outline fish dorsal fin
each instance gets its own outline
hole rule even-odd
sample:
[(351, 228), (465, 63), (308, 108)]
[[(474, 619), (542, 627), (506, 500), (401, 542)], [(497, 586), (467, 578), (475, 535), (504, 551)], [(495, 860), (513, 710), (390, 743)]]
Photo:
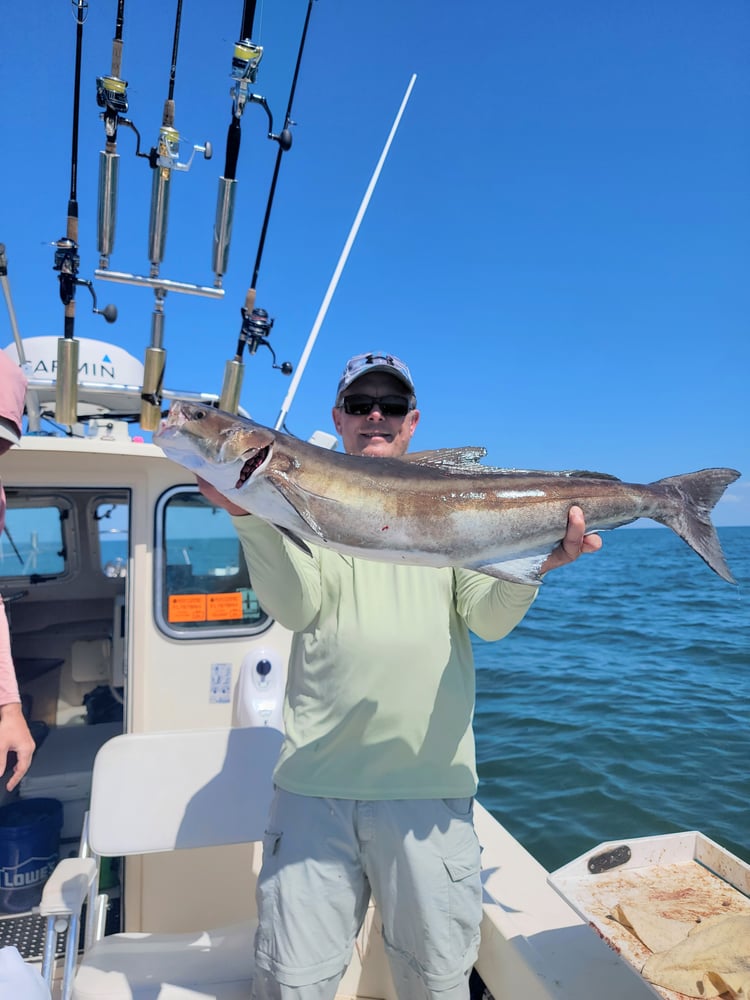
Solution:
[(470, 470), (477, 471), (484, 468), (477, 463), (486, 455), (486, 448), (479, 446), (466, 446), (468, 447), (446, 448), (410, 453), (401, 456), (401, 460), (420, 465), (443, 469), (449, 471), (453, 470), (464, 471)]
[(565, 470), (552, 472), (545, 470), (533, 470), (482, 465), (481, 460), (487, 453), (485, 448), (480, 446), (467, 446), (465, 447), (436, 449), (404, 454), (399, 460), (444, 471), (448, 473), (501, 474), (521, 476), (556, 476), (562, 478), (584, 478), (614, 481), (619, 481), (618, 477), (604, 473), (582, 470)]

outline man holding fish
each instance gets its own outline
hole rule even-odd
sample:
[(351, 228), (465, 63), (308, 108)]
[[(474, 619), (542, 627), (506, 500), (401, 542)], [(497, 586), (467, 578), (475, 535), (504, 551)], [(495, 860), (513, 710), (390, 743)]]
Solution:
[[(258, 598), (268, 613), (294, 632), (284, 710), (285, 739), (274, 777), (277, 790), (269, 820), (258, 887), (259, 928), (256, 940), (255, 999), (332, 1000), (348, 962), (372, 892), (382, 915), (384, 943), (400, 999), (467, 1000), (469, 976), (478, 951), (481, 915), (480, 849), (471, 818), (477, 783), (472, 725), (475, 687), (470, 631), (490, 641), (502, 638), (519, 623), (537, 594), (537, 587), (461, 568), (379, 562), (296, 541), (260, 517), (252, 516), (199, 476), (202, 493), (233, 515)], [(337, 389), (332, 419), (348, 454), (390, 459), (404, 457), (419, 420), (414, 385), (408, 366), (391, 354), (359, 354), (348, 362)], [(565, 536), (540, 565), (540, 575), (602, 546), (598, 535), (586, 535), (582, 510), (572, 505)], [(248, 464), (236, 486), (254, 471)]]

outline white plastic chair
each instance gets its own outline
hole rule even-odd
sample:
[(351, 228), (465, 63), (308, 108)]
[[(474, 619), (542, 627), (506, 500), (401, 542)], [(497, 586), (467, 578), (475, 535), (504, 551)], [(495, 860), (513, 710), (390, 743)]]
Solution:
[[(236, 1000), (249, 996), (253, 972), (253, 921), (216, 929), (177, 934), (104, 934), (107, 896), (98, 894), (99, 859), (175, 850), (261, 841), (273, 790), (271, 776), (281, 743), (281, 733), (267, 726), (230, 729), (118, 735), (102, 746), (96, 757), (92, 776), (91, 799), (79, 858), (62, 859), (45, 886), (39, 912), (47, 918), (43, 978), (52, 986), (56, 934), (67, 925), (68, 932), (61, 995), (63, 1000)], [(77, 961), (81, 909), (87, 899), (85, 942), (82, 957)]]

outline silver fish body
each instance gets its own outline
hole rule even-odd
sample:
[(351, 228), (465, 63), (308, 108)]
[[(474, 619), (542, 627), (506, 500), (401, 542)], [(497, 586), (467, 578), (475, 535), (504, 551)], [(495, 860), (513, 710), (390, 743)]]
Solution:
[(461, 566), (514, 582), (540, 583), (539, 567), (564, 536), (570, 506), (582, 507), (588, 531), (611, 529), (644, 517), (671, 527), (721, 578), (734, 583), (709, 514), (728, 486), (741, 475), (734, 469), (710, 469), (665, 479), (646, 485), (626, 483), (610, 475), (587, 472), (548, 472), (496, 469), (478, 464), (485, 450), (470, 448), (413, 453), (398, 459), (352, 456), (326, 450), (206, 405), (177, 400), (154, 440), (170, 458), (197, 473), (238, 506), (271, 522), (300, 544), (304, 540), (348, 554), (382, 561), (442, 567)]

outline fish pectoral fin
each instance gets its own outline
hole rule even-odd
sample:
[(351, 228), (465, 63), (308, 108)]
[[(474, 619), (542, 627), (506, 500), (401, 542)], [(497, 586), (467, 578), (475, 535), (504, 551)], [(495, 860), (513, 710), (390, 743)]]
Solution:
[(539, 571), (548, 554), (549, 553), (541, 553), (517, 559), (505, 560), (501, 562), (473, 567), (477, 572), (486, 574), (494, 578), (511, 582), (537, 586), (541, 585), (543, 581)]
[(274, 527), (304, 553), (312, 558), (312, 552), (305, 542), (289, 529), (274, 523)]
[[(296, 490), (290, 482), (280, 483), (274, 480), (273, 484), (277, 491), (295, 512), (295, 513), (320, 540), (325, 543), (327, 539), (320, 526), (312, 515), (305, 501), (306, 493), (302, 490)], [(295, 503), (296, 498), (299, 502)]]

